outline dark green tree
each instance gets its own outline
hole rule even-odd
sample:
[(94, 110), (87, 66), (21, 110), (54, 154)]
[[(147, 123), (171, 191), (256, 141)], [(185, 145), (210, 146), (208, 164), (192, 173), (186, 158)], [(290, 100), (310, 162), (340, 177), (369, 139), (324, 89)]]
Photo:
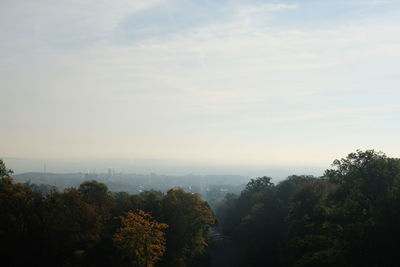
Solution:
[(167, 252), (164, 264), (168, 266), (188, 266), (197, 257), (203, 254), (207, 245), (208, 234), (211, 226), (215, 225), (215, 220), (214, 215), (207, 203), (202, 200), (199, 195), (192, 193), (186, 192), (181, 189), (170, 189), (162, 201), (163, 217), (163, 221), (169, 225), (166, 236), (167, 240)]
[(0, 179), (7, 178), (11, 178), (11, 174), (14, 172), (10, 169), (8, 169), (3, 161), (3, 160), (0, 159)]
[(400, 231), (398, 227), (400, 223), (400, 159), (390, 158), (383, 153), (372, 150), (363, 151), (359, 150), (350, 154), (345, 158), (333, 161), (333, 169), (326, 170), (325, 175), (328, 180), (337, 186), (337, 190), (330, 196), (328, 204), (333, 210), (332, 220), (342, 229), (341, 242), (336, 248), (344, 258), (345, 262), (357, 266), (395, 266), (399, 263), (395, 252), (399, 250)]
[(15, 183), (11, 177), (12, 171), (7, 168), (2, 160), (0, 160), (0, 244), (1, 261), (3, 266), (25, 266), (32, 263), (37, 263), (41, 261), (44, 254), (40, 246), (42, 239), (42, 235), (45, 230), (45, 224), (43, 204), (43, 198), (41, 194), (33, 191), (26, 184)]

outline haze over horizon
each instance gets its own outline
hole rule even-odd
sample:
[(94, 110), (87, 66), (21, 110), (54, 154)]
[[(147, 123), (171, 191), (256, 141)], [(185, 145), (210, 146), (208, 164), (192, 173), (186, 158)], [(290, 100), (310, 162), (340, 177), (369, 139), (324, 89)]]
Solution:
[(72, 162), (116, 159), (127, 162), (143, 159), (150, 159), (141, 167), (145, 170), (153, 162), (153, 168), (167, 172), (180, 165), (183, 171), (203, 172), (236, 170), (240, 173), (250, 173), (251, 165), (258, 169), (250, 174), (287, 165), (301, 173), (300, 166), (310, 166), (310, 172), (319, 173), (321, 169), (329, 167), (332, 161), (358, 149), (373, 149), (384, 152), (391, 157), (400, 157), (400, 89), (400, 1), (381, 0), (297, 1), (252, 1), (136, 0), (97, 1), (1, 0), (0, 5), (0, 122), (0, 158), (25, 158), (36, 162), (53, 161), (65, 162), (66, 166)]
[(274, 181), (279, 181), (293, 174), (304, 174), (308, 175), (321, 176), (329, 166), (297, 165), (270, 165), (266, 164), (254, 165), (233, 165), (181, 162), (163, 160), (141, 159), (132, 159), (128, 160), (122, 159), (93, 159), (89, 160), (79, 159), (48, 159), (8, 158), (3, 158), (6, 165), (13, 170), (15, 175), (32, 172), (45, 174), (50, 173), (56, 173), (61, 174), (74, 173), (105, 174), (111, 171), (114, 173), (154, 175), (186, 176), (197, 175), (203, 176), (214, 175), (225, 175), (233, 177), (239, 175), (244, 177), (251, 178), (266, 176), (272, 177)]

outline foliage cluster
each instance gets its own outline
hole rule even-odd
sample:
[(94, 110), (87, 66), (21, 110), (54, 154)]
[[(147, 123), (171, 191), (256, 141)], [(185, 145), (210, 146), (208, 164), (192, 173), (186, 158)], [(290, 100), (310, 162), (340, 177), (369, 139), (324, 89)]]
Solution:
[(346, 158), (335, 160), (331, 169), (326, 170), (322, 177), (304, 176), (291, 176), (276, 185), (272, 184), (269, 176), (251, 180), (239, 196), (227, 195), (217, 210), (220, 231), (235, 244), (232, 255), (236, 258), (233, 262), (240, 266), (399, 266), (397, 252), (400, 248), (400, 233), (399, 229), (400, 221), (400, 159), (389, 158), (383, 153), (367, 150), (349, 154)]
[(114, 236), (113, 240), (117, 247), (124, 251), (126, 256), (126, 265), (137, 266), (154, 266), (156, 262), (160, 260), (165, 251), (165, 245), (166, 241), (164, 235), (166, 234), (163, 232), (169, 225), (154, 221), (151, 215), (140, 210), (136, 213), (129, 211), (125, 217), (121, 217), (122, 225)]
[(208, 205), (196, 194), (186, 192), (180, 189), (171, 189), (165, 194), (154, 191), (146, 191), (138, 195), (133, 195), (123, 192), (111, 193), (105, 184), (94, 181), (88, 181), (81, 184), (79, 188), (68, 188), (62, 192), (52, 189), (46, 194), (41, 194), (28, 184), (15, 183), (11, 177), (12, 173), (0, 159), (0, 251), (2, 259), (2, 266), (146, 266), (188, 266), (205, 251), (209, 230), (215, 223), (214, 215)]

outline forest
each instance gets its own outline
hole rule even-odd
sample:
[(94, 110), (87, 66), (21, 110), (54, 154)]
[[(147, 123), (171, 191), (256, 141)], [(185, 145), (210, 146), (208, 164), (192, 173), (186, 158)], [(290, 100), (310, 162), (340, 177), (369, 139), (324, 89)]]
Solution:
[(335, 160), (330, 168), (320, 177), (308, 175), (292, 175), (274, 185), (268, 176), (251, 179), (240, 194), (227, 193), (223, 199), (211, 207), (199, 194), (175, 188), (164, 192), (149, 190), (136, 194), (110, 191), (105, 184), (94, 180), (86, 181), (75, 188), (67, 188), (61, 191), (54, 188), (47, 194), (43, 194), (31, 184), (14, 182), (11, 171), (0, 160), (0, 231), (2, 266), (214, 266), (399, 266), (397, 254), (400, 248), (400, 159), (387, 157), (383, 152), (357, 150), (344, 158)]

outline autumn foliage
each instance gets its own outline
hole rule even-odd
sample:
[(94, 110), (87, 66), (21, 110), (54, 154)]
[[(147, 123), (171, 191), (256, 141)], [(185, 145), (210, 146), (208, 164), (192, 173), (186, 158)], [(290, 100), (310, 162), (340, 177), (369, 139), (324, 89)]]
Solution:
[(174, 189), (167, 192), (147, 191), (135, 195), (124, 192), (110, 192), (105, 184), (95, 181), (86, 181), (77, 188), (69, 188), (63, 191), (52, 190), (47, 194), (41, 194), (30, 184), (15, 183), (11, 176), (11, 172), (0, 159), (0, 253), (2, 266), (86, 266), (90, 267), (135, 266), (143, 267), (158, 266), (192, 266), (192, 261), (203, 254), (208, 244), (209, 230), (215, 223), (214, 214), (206, 203), (198, 195), (178, 189)]
[(155, 263), (161, 259), (166, 249), (166, 244), (165, 233), (163, 232), (168, 226), (167, 224), (156, 222), (151, 215), (141, 210), (134, 213), (130, 211), (124, 216), (120, 218), (122, 222), (122, 226), (118, 229), (113, 238), (113, 240), (117, 247), (121, 249), (126, 259), (130, 266), (138, 266), (149, 267), (154, 266)]

